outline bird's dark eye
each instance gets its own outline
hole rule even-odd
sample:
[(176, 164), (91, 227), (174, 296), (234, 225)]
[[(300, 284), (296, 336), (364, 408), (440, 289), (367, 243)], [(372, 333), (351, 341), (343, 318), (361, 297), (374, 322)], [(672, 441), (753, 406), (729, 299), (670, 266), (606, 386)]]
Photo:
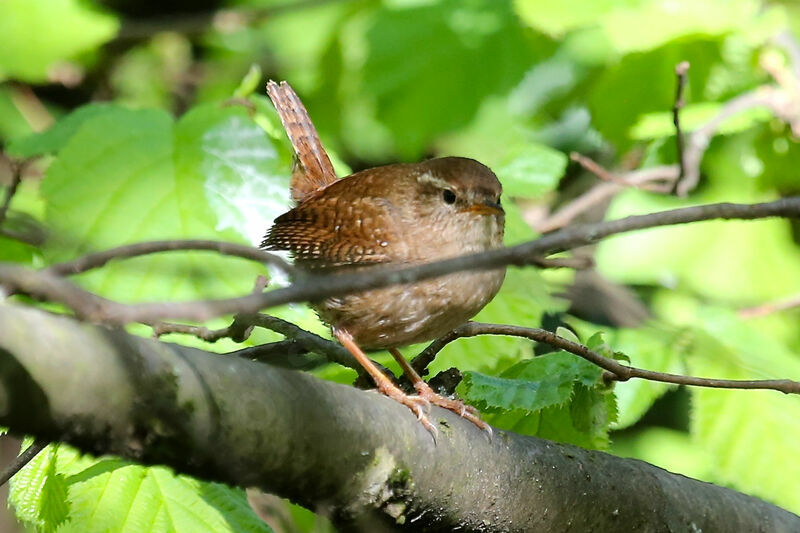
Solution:
[(456, 195), (452, 190), (446, 189), (445, 189), (442, 194), (443, 199), (445, 203), (450, 204), (454, 204), (456, 200)]

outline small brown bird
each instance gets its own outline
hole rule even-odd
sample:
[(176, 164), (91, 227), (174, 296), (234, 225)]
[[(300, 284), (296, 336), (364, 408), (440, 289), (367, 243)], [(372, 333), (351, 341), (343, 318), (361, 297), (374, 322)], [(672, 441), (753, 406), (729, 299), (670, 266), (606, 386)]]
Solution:
[[(289, 250), (299, 268), (319, 273), (360, 272), (381, 265), (408, 266), (502, 247), (505, 215), (500, 203), (501, 184), (489, 167), (468, 158), (446, 157), (413, 164), (398, 164), (372, 168), (338, 180), (301, 103), (288, 85), (271, 82), (268, 89), (298, 154), (299, 163), (292, 176), (292, 195), (299, 205), (276, 219), (261, 245), (268, 250)], [(505, 268), (487, 271), (454, 273), (437, 278), (313, 302), (312, 307), (375, 381), (379, 391), (412, 409), (428, 431), (437, 434), (426, 413), (431, 403), (454, 411), (483, 429), (490, 430), (473, 409), (462, 402), (436, 394), (411, 367), (396, 348), (438, 338), (473, 317), (496, 295), (504, 279)], [(406, 395), (370, 361), (362, 349), (388, 349), (414, 385), (418, 395)]]

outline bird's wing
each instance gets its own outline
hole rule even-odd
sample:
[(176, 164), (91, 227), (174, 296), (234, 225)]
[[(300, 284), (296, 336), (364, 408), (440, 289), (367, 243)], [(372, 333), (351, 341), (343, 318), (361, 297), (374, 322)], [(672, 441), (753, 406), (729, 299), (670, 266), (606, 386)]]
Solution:
[(267, 250), (288, 250), (297, 261), (310, 268), (327, 268), (348, 265), (362, 265), (400, 261), (404, 258), (405, 249), (399, 237), (401, 224), (398, 214), (389, 201), (382, 198), (364, 197), (347, 194), (321, 194), (310, 198), (292, 210), (277, 218), (261, 245)]

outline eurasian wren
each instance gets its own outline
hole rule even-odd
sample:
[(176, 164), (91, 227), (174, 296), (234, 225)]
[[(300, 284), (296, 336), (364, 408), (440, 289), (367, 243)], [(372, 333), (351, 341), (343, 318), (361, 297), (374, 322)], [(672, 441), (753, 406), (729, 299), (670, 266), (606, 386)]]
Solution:
[[(487, 166), (469, 158), (445, 157), (412, 164), (396, 164), (368, 169), (337, 180), (326, 155), (321, 159), (318, 151), (306, 151), (302, 144), (320, 144), (310, 121), (302, 122), (306, 112), (286, 83), (270, 85), (270, 92), (301, 162), (293, 174), (292, 191), (298, 206), (277, 218), (261, 245), (270, 250), (289, 250), (299, 268), (319, 273), (362, 271), (382, 265), (413, 265), (501, 247), (503, 243), (504, 213), (500, 203), (501, 183)], [(505, 268), (477, 272), (463, 271), (431, 279), (312, 302), (321, 319), (331, 326), (335, 335), (371, 375), (381, 392), (411, 408), (429, 431), (436, 433), (425, 412), (431, 402), (457, 412), (483, 429), (490, 430), (473, 409), (460, 402), (434, 393), (405, 360), (396, 347), (432, 340), (446, 334), (475, 315), (496, 295), (504, 279)], [(417, 389), (418, 396), (407, 396), (374, 366), (361, 349), (389, 349)]]

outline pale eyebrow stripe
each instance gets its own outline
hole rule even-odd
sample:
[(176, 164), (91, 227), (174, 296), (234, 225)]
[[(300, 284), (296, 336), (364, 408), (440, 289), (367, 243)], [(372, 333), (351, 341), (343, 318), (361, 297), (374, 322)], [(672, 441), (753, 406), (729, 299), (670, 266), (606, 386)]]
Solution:
[(425, 183), (433, 185), (437, 187), (437, 188), (452, 189), (452, 185), (445, 180), (435, 176), (430, 172), (426, 172), (421, 174), (416, 178), (419, 183)]

